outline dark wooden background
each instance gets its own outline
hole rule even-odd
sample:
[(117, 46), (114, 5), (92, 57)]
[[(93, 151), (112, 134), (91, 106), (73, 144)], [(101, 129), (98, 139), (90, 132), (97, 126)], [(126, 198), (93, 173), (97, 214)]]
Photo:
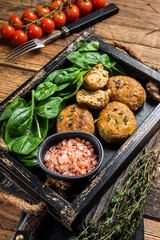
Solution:
[[(121, 9), (118, 14), (93, 26), (92, 29), (94, 34), (105, 42), (109, 42), (115, 40), (122, 42), (133, 49), (137, 54), (146, 64), (153, 65), (160, 68), (160, 0), (136, 0), (132, 1), (124, 0), (108, 0), (105, 4), (114, 3)], [(12, 63), (6, 62), (5, 57), (6, 54), (15, 47), (11, 41), (7, 41), (0, 38), (0, 101), (4, 100), (11, 93), (19, 86), (23, 83), (58, 53), (79, 35), (80, 33), (68, 37), (65, 39), (58, 40), (49, 44), (43, 49), (28, 53)], [(160, 240), (160, 168), (158, 166), (155, 187), (149, 197), (145, 211), (145, 217), (144, 221), (145, 225), (145, 240)], [(38, 5), (42, 5), (43, 3), (48, 1), (37, 0), (31, 1), (33, 0), (0, 0), (0, 27), (8, 21), (9, 17), (15, 14), (21, 16), (23, 12), (28, 9), (34, 10)], [(0, 239), (3, 240), (11, 239), (16, 229), (20, 214), (20, 211), (12, 206), (7, 204), (0, 203)]]

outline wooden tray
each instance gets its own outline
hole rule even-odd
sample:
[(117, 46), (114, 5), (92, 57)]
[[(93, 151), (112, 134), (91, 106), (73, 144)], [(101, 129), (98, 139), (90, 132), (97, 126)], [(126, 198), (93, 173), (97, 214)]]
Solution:
[[(14, 182), (33, 198), (38, 201), (45, 201), (48, 205), (49, 211), (65, 226), (69, 229), (71, 229), (79, 224), (83, 217), (89, 210), (92, 206), (96, 198), (100, 198), (103, 193), (109, 188), (128, 165), (148, 141), (160, 127), (160, 103), (153, 101), (148, 95), (147, 100), (141, 108), (135, 112), (137, 127), (136, 131), (132, 135), (124, 144), (108, 144), (105, 142), (97, 135), (101, 141), (103, 145), (105, 153), (103, 166), (97, 175), (89, 182), (84, 186), (82, 190), (74, 200), (70, 202), (63, 198), (56, 192), (50, 188), (45, 186), (37, 174), (32, 172), (24, 167), (17, 161), (1, 149), (0, 150), (0, 168), (2, 173), (8, 178)], [(137, 79), (144, 87), (148, 80), (160, 85), (160, 73), (152, 69), (129, 56), (109, 45), (105, 43), (88, 32), (85, 32), (81, 35), (33, 76), (8, 97), (0, 104), (0, 114), (17, 96), (26, 97), (28, 92), (45, 79), (47, 75), (58, 68), (62, 68), (67, 65), (67, 55), (77, 49), (77, 44), (80, 39), (84, 39), (88, 41), (99, 41), (100, 45), (100, 51), (101, 51), (115, 58), (118, 63), (120, 63), (130, 77)]]

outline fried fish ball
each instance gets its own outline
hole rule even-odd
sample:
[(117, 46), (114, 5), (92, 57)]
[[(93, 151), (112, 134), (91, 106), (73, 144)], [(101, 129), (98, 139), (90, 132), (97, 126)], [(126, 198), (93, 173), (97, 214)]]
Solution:
[(108, 71), (105, 70), (102, 64), (96, 64), (98, 65), (94, 66), (92, 70), (91, 70), (85, 75), (83, 80), (84, 80), (83, 84), (86, 89), (91, 90), (95, 90), (103, 88), (106, 84), (108, 79)]
[(76, 95), (76, 99), (79, 105), (85, 105), (91, 108), (96, 109), (101, 109), (105, 107), (109, 101), (109, 95), (111, 92), (110, 90), (104, 91), (102, 90), (90, 91), (83, 89), (81, 89)]
[(121, 142), (127, 139), (136, 129), (136, 122), (135, 117), (133, 113), (129, 108), (129, 107), (122, 103), (118, 102), (110, 102), (100, 113), (97, 121), (97, 125), (100, 136), (107, 142), (109, 143), (116, 142)]
[(115, 76), (117, 77), (112, 77), (108, 79), (107, 86), (108, 89), (111, 89), (111, 93), (110, 100), (113, 101), (117, 101), (121, 102), (125, 104), (133, 111), (134, 111), (141, 107), (144, 102), (146, 101), (146, 93), (144, 89), (140, 83), (134, 79), (129, 77), (123, 76)]
[(95, 129), (93, 116), (92, 115), (87, 109), (88, 108), (81, 107), (76, 104), (75, 104), (67, 106), (65, 109), (63, 109), (58, 117), (57, 122), (57, 132), (76, 131), (82, 131), (94, 134)]

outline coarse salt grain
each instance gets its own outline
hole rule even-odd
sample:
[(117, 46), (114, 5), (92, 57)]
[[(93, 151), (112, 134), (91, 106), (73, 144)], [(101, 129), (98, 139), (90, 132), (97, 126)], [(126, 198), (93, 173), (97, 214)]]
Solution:
[(66, 176), (77, 176), (86, 174), (93, 170), (97, 164), (97, 156), (94, 152), (94, 151), (93, 147), (89, 141), (85, 141), (85, 139), (81, 139), (78, 138), (74, 139), (69, 139), (68, 142), (65, 138), (63, 141), (52, 147), (47, 151), (45, 156), (44, 158), (46, 162), (45, 163), (46, 167), (52, 171)]

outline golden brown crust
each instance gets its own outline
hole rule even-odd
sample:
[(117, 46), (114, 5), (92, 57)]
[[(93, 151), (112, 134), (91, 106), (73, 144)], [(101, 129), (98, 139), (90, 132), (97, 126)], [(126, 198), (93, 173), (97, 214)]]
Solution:
[(83, 84), (86, 89), (91, 90), (95, 90), (103, 88), (106, 84), (108, 79), (108, 73), (104, 68), (102, 64), (98, 64), (84, 76), (84, 80)]
[(118, 102), (111, 102), (100, 112), (99, 117), (97, 123), (98, 130), (100, 135), (105, 141), (109, 143), (114, 142), (120, 142), (125, 140), (135, 131), (136, 127), (136, 122), (135, 117), (133, 113), (125, 104)]
[(95, 129), (93, 116), (92, 115), (87, 109), (88, 108), (81, 107), (76, 104), (74, 104), (66, 107), (66, 108), (62, 110), (57, 120), (57, 132), (76, 131), (82, 131), (94, 134)]
[(83, 89), (81, 89), (76, 95), (76, 99), (79, 105), (87, 106), (94, 109), (101, 109), (105, 107), (109, 101), (109, 96), (110, 90), (104, 91), (102, 90), (90, 91)]
[(110, 97), (111, 101), (116, 101), (121, 102), (125, 104), (133, 111), (137, 110), (140, 106), (141, 107), (144, 102), (145, 100), (146, 102), (146, 93), (144, 89), (140, 83), (134, 79), (129, 77), (123, 76), (115, 76), (117, 77), (112, 77), (108, 79), (107, 86), (108, 89), (111, 89), (111, 95)]

